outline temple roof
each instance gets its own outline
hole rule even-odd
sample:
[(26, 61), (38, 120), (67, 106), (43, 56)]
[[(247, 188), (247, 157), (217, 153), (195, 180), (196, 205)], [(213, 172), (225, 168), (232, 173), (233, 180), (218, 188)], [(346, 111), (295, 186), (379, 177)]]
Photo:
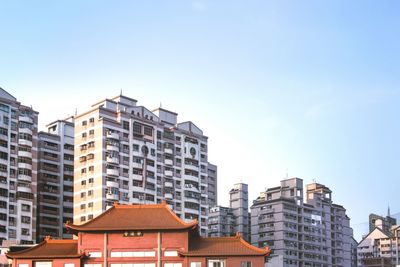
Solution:
[(93, 231), (115, 231), (138, 230), (180, 230), (193, 228), (197, 227), (197, 220), (187, 223), (181, 219), (168, 207), (166, 203), (158, 204), (136, 205), (123, 205), (115, 203), (114, 206), (109, 209), (97, 217), (81, 225), (76, 225), (68, 223), (66, 225), (67, 229), (84, 232)]
[(186, 252), (181, 252), (182, 255), (189, 256), (267, 256), (271, 253), (269, 248), (258, 248), (251, 245), (242, 239), (240, 235), (237, 235), (233, 237), (210, 237), (206, 238), (200, 237), (190, 239), (189, 250)]
[(78, 247), (77, 240), (51, 240), (50, 238), (46, 238), (45, 240), (37, 245), (21, 251), (15, 252), (9, 252), (5, 255), (9, 258), (14, 259), (43, 259), (66, 258), (78, 258), (83, 256), (83, 254), (78, 254)]

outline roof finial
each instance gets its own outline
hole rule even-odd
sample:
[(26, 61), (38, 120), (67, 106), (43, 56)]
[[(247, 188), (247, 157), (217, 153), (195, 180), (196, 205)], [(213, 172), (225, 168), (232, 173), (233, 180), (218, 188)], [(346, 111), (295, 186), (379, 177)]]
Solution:
[(162, 108), (162, 102), (160, 100), (160, 104), (159, 108)]
[(77, 107), (75, 110), (75, 116), (77, 116)]
[(120, 88), (120, 96), (122, 96), (122, 88)]
[(388, 203), (387, 217), (390, 217), (390, 207)]
[(46, 235), (48, 236), (45, 236), (44, 240), (46, 241), (51, 240), (51, 236), (50, 235)]

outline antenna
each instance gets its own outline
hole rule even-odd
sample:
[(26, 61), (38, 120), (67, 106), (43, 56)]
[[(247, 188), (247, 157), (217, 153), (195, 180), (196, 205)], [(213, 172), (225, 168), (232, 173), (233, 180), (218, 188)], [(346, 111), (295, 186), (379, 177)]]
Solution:
[(286, 168), (286, 179), (290, 178), (288, 176), (288, 168)]
[(162, 102), (160, 102), (159, 108), (162, 108)]
[(316, 179), (314, 179), (316, 178), (312, 179), (313, 183), (316, 183)]
[(75, 116), (77, 116), (77, 107), (75, 110)]
[(120, 88), (120, 96), (122, 96), (122, 88)]

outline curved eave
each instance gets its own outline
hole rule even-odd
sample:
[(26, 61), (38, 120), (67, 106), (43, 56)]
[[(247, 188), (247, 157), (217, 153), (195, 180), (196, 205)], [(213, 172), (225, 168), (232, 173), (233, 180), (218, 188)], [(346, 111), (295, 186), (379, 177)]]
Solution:
[(83, 254), (69, 255), (48, 255), (36, 256), (32, 255), (28, 256), (20, 255), (14, 255), (7, 253), (6, 252), (5, 256), (10, 259), (51, 259), (70, 258), (82, 258), (86, 255)]
[(130, 228), (123, 228), (119, 229), (115, 228), (86, 228), (85, 226), (69, 224), (65, 224), (65, 227), (69, 230), (71, 230), (75, 232), (111, 232), (136, 231), (173, 231), (182, 230), (193, 229), (197, 227), (197, 221), (193, 221), (193, 222), (181, 226), (183, 227), (169, 228), (147, 228), (149, 229), (143, 228), (138, 228), (134, 227)]
[(270, 253), (266, 251), (267, 252), (261, 253), (247, 254), (243, 254), (225, 253), (220, 253), (216, 254), (208, 253), (197, 253), (183, 252), (179, 252), (179, 255), (187, 257), (211, 257), (209, 256), (216, 257), (258, 257), (262, 256), (266, 257), (269, 256)]

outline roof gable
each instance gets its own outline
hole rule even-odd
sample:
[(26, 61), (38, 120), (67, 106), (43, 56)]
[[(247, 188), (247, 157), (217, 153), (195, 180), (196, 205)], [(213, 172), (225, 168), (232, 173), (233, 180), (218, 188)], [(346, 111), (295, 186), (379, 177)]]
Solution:
[(0, 87), (0, 98), (6, 99), (12, 101), (16, 101), (16, 98), (9, 93), (7, 91)]
[(194, 221), (187, 223), (182, 220), (170, 210), (166, 203), (161, 204), (133, 205), (126, 205), (114, 204), (114, 206), (103, 213), (99, 216), (88, 222), (81, 225), (76, 225), (68, 223), (66, 225), (67, 228), (72, 230), (85, 232), (88, 231), (114, 231), (137, 230), (180, 230), (193, 228), (197, 227), (197, 221)]
[(204, 237), (191, 238), (189, 245), (189, 250), (186, 252), (181, 252), (182, 255), (189, 256), (267, 256), (271, 253), (269, 247), (263, 248), (258, 248), (251, 245), (242, 239), (240, 235), (237, 235), (233, 237), (212, 237), (202, 238)]
[(14, 259), (32, 259), (32, 258), (36, 259), (59, 258), (78, 258), (84, 255), (78, 253), (78, 247), (77, 240), (50, 240), (50, 238), (46, 238), (45, 240), (37, 245), (21, 251), (15, 252), (9, 252), (5, 255), (9, 258)]
[(359, 247), (368, 246), (372, 245), (375, 239), (389, 238), (390, 237), (379, 228), (377, 226), (376, 228), (363, 238), (358, 245)]

